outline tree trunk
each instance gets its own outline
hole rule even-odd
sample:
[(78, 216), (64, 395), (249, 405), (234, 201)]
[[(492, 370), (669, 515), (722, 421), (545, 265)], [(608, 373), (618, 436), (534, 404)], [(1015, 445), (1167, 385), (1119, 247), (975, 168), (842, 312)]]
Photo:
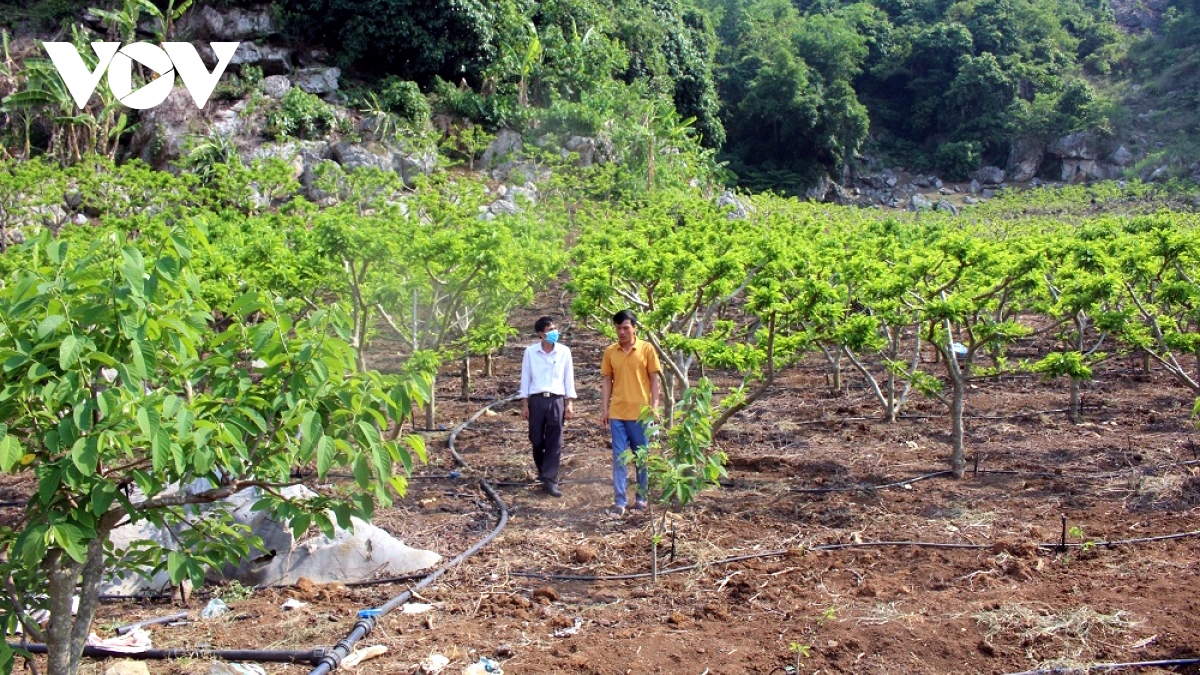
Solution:
[(472, 384), (470, 369), (470, 355), (469, 350), (464, 356), (462, 364), (461, 379), (461, 396), (464, 401), (469, 400)]
[(487, 377), (491, 377), (494, 375), (493, 364), (493, 356), (491, 352), (488, 352), (484, 357), (484, 375)]
[(960, 480), (964, 475), (966, 463), (964, 457), (964, 424), (963, 415), (965, 404), (965, 379), (961, 374), (954, 378), (951, 405), (952, 429), (952, 451), (951, 466), (954, 477)]
[(72, 659), (71, 636), (73, 631), (72, 598), (82, 565), (74, 561), (61, 550), (52, 550), (44, 562), (49, 584), (49, 601), (50, 621), (45, 633), (47, 648), (47, 664), (49, 673), (56, 675), (72, 675), (76, 672), (71, 666)]
[[(48, 672), (54, 675), (75, 675), (80, 669), (83, 651), (99, 602), (99, 591), (104, 569), (104, 545), (112, 528), (119, 519), (121, 513), (113, 511), (102, 517), (97, 529), (97, 536), (89, 542), (84, 563), (78, 563), (59, 549), (52, 549), (42, 563), (48, 578), (50, 622), (45, 632)], [(77, 585), (79, 585), (79, 603), (77, 612), (72, 616), (72, 607)]]
[(1070, 380), (1070, 390), (1069, 417), (1072, 422), (1077, 424), (1082, 422), (1082, 412), (1080, 406), (1080, 382), (1078, 378), (1071, 377)]
[(841, 356), (840, 352), (836, 352), (832, 360), (832, 388), (836, 391), (840, 392), (842, 389), (842, 377)]
[(437, 376), (435, 375), (431, 381), (430, 397), (426, 409), (426, 421), (425, 425), (427, 431), (435, 430), (436, 396)]
[(1151, 370), (1151, 357), (1148, 351), (1143, 350), (1142, 355), (1142, 369), (1144, 374), (1150, 374)]
[(664, 425), (669, 428), (673, 425), (673, 415), (676, 398), (675, 385), (676, 377), (673, 372), (668, 370), (663, 372), (660, 377), (664, 402), (665, 403), (663, 413)]

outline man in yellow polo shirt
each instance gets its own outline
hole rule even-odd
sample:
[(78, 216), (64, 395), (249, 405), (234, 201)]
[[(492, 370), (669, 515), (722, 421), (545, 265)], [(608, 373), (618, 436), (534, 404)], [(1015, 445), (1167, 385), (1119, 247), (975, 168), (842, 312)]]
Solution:
[[(652, 345), (636, 338), (637, 318), (631, 310), (621, 310), (612, 317), (619, 341), (608, 347), (603, 356), (601, 368), (602, 382), (602, 424), (608, 425), (611, 432), (613, 459), (612, 465), (614, 504), (610, 513), (619, 516), (623, 515), (628, 504), (626, 492), (627, 468), (620, 455), (626, 450), (643, 448), (648, 445), (646, 427), (638, 421), (644, 406), (656, 411), (659, 404), (661, 367), (657, 352)], [(637, 466), (638, 493), (632, 508), (640, 510), (645, 508), (648, 485), (648, 472), (644, 466)]]

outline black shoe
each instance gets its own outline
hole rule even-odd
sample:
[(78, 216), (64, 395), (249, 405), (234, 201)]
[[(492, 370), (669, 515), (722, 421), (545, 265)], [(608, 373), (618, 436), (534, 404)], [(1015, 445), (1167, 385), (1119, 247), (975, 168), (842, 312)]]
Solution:
[(558, 487), (557, 483), (547, 481), (543, 483), (543, 491), (552, 496), (558, 498), (563, 496), (563, 494)]

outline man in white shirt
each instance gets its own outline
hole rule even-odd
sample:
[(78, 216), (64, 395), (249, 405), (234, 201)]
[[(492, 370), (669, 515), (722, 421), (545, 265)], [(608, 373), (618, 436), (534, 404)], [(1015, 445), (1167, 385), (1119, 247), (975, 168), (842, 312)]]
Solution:
[(520, 392), (523, 417), (529, 421), (529, 437), (532, 445), (534, 462), (544, 491), (554, 497), (563, 496), (557, 485), (561, 454), (563, 421), (573, 416), (573, 401), (576, 397), (572, 356), (569, 348), (558, 343), (559, 331), (550, 317), (540, 317), (533, 326), (541, 341), (526, 348), (522, 361)]

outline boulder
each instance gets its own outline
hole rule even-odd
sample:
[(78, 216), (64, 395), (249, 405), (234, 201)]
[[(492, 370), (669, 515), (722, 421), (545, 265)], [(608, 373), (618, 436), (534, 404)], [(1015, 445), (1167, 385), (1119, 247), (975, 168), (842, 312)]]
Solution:
[(198, 11), (185, 15), (179, 26), (194, 38), (207, 41), (246, 41), (275, 35), (280, 32), (269, 3), (260, 6), (244, 8), (235, 7), (219, 10), (208, 4)]
[(909, 201), (908, 209), (915, 212), (920, 211), (926, 211), (933, 208), (933, 204), (925, 197), (919, 194), (914, 194)]
[(1018, 182), (1026, 182), (1034, 177), (1045, 156), (1045, 145), (1031, 139), (1020, 139), (1012, 143), (1007, 164), (1012, 180)]
[(1124, 145), (1120, 145), (1113, 153), (1110, 158), (1111, 163), (1119, 167), (1128, 167), (1133, 161), (1133, 155)]
[(1143, 171), (1143, 182), (1158, 182), (1165, 181), (1169, 176), (1169, 167), (1166, 165), (1162, 165), (1148, 171)]
[(736, 195), (730, 190), (724, 190), (717, 200), (717, 205), (721, 208), (730, 207), (728, 215), (729, 219), (743, 219), (747, 217), (750, 210), (749, 206), (738, 199)]
[(941, 199), (935, 204), (934, 209), (937, 211), (950, 213), (953, 215), (958, 215), (958, 209), (951, 203), (947, 200)]
[(1102, 180), (1113, 177), (1113, 172), (1109, 170), (1109, 166), (1091, 159), (1063, 158), (1062, 163), (1061, 180), (1066, 183), (1077, 183), (1095, 180)]
[(282, 99), (291, 88), (292, 84), (291, 80), (284, 74), (266, 76), (262, 82), (262, 90), (265, 95), (273, 99)]
[(577, 153), (579, 157), (575, 166), (586, 167), (593, 165), (596, 151), (596, 139), (591, 137), (577, 136), (572, 136), (563, 144), (563, 149), (570, 153)]
[(360, 144), (342, 141), (329, 146), (329, 158), (343, 167), (347, 172), (369, 167), (388, 171), (392, 168), (393, 162), (391, 150), (381, 143), (371, 142)]
[(395, 171), (409, 188), (414, 186), (417, 175), (430, 175), (436, 166), (436, 154), (432, 151), (410, 151), (398, 144), (376, 142), (356, 143), (342, 141), (328, 146), (327, 157), (349, 171), (365, 167), (373, 167), (378, 169)]
[(982, 188), (981, 182), (976, 179), (972, 178), (971, 182), (968, 189), (971, 194), (978, 194)]
[(814, 185), (805, 190), (805, 197), (810, 200), (822, 203), (826, 201), (833, 186), (833, 181), (826, 175), (822, 175)]
[(338, 91), (341, 69), (334, 67), (311, 67), (298, 70), (294, 75), (295, 85), (310, 94), (323, 95)]
[(998, 167), (994, 166), (985, 166), (969, 174), (973, 181), (977, 181), (983, 185), (997, 185), (1003, 183), (1006, 176), (1004, 171)]
[(511, 199), (507, 197), (503, 197), (489, 205), (487, 213), (493, 216), (504, 215), (513, 215), (521, 212), (521, 206)]
[[(248, 65), (253, 65), (262, 69), (264, 75), (270, 75), (289, 74), (293, 69), (292, 60), (294, 51), (288, 47), (269, 44), (260, 45), (254, 42), (242, 41), (234, 53), (229, 65), (237, 67)], [(198, 51), (206, 63), (216, 63), (216, 57), (208, 43), (201, 42), (198, 47)]]
[(176, 87), (159, 106), (140, 111), (140, 122), (136, 131), (130, 140), (129, 157), (137, 158), (160, 170), (166, 169), (170, 163), (182, 157), (184, 143), (189, 136), (203, 131), (207, 126), (190, 93), (180, 87)]
[(484, 152), (481, 159), (482, 167), (492, 167), (498, 160), (507, 158), (523, 149), (523, 142), (520, 132), (508, 129), (501, 129), (495, 139)]
[(1099, 156), (1093, 137), (1087, 132), (1076, 132), (1057, 139), (1050, 144), (1046, 151), (1050, 155), (1066, 159), (1096, 160)]
[(104, 670), (104, 675), (150, 675), (149, 669), (145, 662), (141, 661), (127, 660), (115, 661)]

